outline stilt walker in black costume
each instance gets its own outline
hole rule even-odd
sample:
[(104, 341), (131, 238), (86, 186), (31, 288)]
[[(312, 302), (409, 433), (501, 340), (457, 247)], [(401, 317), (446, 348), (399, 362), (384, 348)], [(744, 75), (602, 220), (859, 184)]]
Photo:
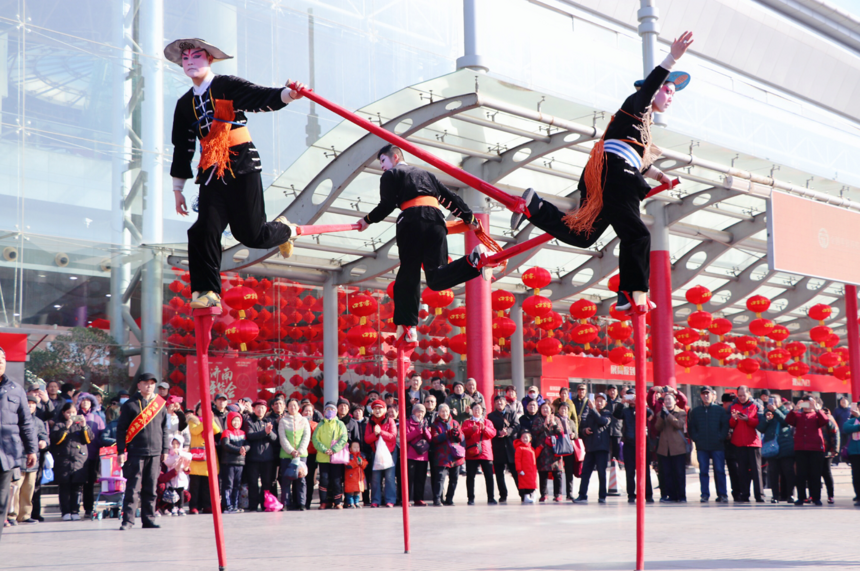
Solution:
[(188, 210), (183, 191), (185, 181), (193, 176), (191, 164), (197, 140), (201, 142), (201, 154), (196, 180), (199, 185), (198, 219), (188, 231), (189, 269), (193, 294), (192, 309), (220, 306), (221, 235), (229, 224), (233, 236), (244, 245), (253, 248), (267, 249), (277, 246), (284, 257), (291, 255), (296, 234), (295, 229), (282, 215), (272, 222), (266, 221), (259, 154), (250, 137), (245, 114), (279, 110), (302, 96), (296, 89), (263, 87), (234, 76), (214, 75), (210, 68), (212, 63), (233, 58), (216, 47), (200, 39), (178, 39), (164, 49), (165, 58), (181, 67), (194, 83), (193, 87), (177, 101), (171, 136), (174, 150), (171, 172), (177, 214), (188, 216)]
[(393, 290), (394, 306), (393, 323), (398, 326), (396, 335), (397, 343), (407, 348), (417, 344), (417, 328), (419, 315), (421, 270), (423, 265), (427, 286), (436, 291), (448, 289), (484, 274), (485, 280), (491, 276), (492, 269), (488, 267), (482, 272), (478, 267), (479, 259), (489, 251), (483, 244), (479, 244), (470, 254), (448, 264), (447, 236), (448, 232), (440, 204), (476, 231), (482, 227), (463, 199), (439, 182), (433, 174), (405, 163), (402, 149), (387, 144), (377, 154), (383, 174), (380, 180), (380, 204), (358, 221), (362, 232), (371, 224), (381, 221), (398, 207), (402, 210), (396, 221), (396, 241), (399, 253), (400, 263)]
[[(643, 312), (656, 307), (647, 298), (650, 269), (650, 232), (640, 218), (639, 205), (651, 189), (645, 180), (645, 176), (671, 185), (671, 178), (651, 164), (661, 153), (652, 142), (651, 133), (652, 111), (665, 112), (671, 103), (676, 90), (684, 89), (689, 81), (689, 74), (670, 70), (693, 42), (692, 32), (686, 32), (672, 43), (670, 55), (644, 79), (636, 82), (637, 92), (627, 98), (606, 129), (602, 139), (594, 146), (579, 182), (581, 202), (577, 210), (564, 214), (552, 204), (540, 198), (532, 188), (524, 193), (531, 223), (560, 240), (575, 247), (586, 248), (594, 244), (608, 227), (612, 226), (620, 240), (619, 270), (620, 280), (617, 309), (624, 311), (631, 309), (631, 300)], [(523, 218), (523, 214), (513, 214), (511, 226), (516, 230)]]

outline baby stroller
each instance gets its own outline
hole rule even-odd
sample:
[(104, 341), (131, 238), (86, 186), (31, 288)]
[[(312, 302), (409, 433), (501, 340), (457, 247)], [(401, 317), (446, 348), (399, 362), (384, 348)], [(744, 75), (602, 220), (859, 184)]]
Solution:
[(100, 485), (99, 492), (95, 502), (93, 513), (93, 520), (100, 520), (105, 517), (118, 518), (120, 513), (127, 480), (122, 475), (122, 470), (118, 458), (116, 446), (115, 446), (101, 448), (99, 452), (100, 460), (100, 474), (97, 481)]

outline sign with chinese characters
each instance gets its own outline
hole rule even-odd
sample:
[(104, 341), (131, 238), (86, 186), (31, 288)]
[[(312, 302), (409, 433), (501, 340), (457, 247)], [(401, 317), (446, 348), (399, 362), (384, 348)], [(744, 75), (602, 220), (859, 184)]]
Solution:
[[(226, 395), (231, 404), (244, 397), (255, 399), (258, 393), (257, 370), (257, 360), (229, 356), (209, 358), (210, 384), (210, 398), (214, 400), (217, 394), (222, 393)], [(189, 356), (186, 363), (187, 379), (187, 406), (192, 407), (200, 400), (200, 385), (198, 375), (197, 356)]]

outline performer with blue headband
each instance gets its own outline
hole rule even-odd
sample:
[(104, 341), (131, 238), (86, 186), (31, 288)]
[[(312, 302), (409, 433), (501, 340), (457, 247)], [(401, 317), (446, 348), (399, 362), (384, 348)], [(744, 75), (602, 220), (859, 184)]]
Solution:
[[(669, 55), (645, 79), (636, 82), (637, 92), (628, 97), (608, 125), (601, 140), (595, 144), (579, 181), (580, 207), (564, 215), (552, 204), (540, 198), (533, 189), (527, 189), (523, 196), (528, 207), (529, 222), (565, 243), (582, 248), (591, 247), (610, 225), (620, 239), (619, 269), (620, 283), (616, 308), (621, 311), (629, 311), (634, 303), (641, 312), (652, 310), (655, 306), (647, 297), (650, 269), (650, 232), (640, 217), (640, 203), (651, 189), (644, 176), (672, 186), (672, 179), (651, 164), (662, 154), (652, 141), (652, 112), (665, 112), (672, 103), (674, 94), (689, 83), (690, 75), (683, 72), (671, 72), (672, 68), (693, 42), (692, 32), (686, 32), (673, 42)], [(524, 215), (514, 213), (511, 223), (513, 229), (519, 227)]]
[(192, 308), (220, 307), (221, 235), (229, 223), (233, 237), (249, 248), (269, 249), (277, 246), (284, 257), (291, 256), (296, 230), (283, 215), (268, 223), (266, 219), (259, 154), (251, 139), (245, 114), (279, 110), (300, 97), (303, 84), (296, 84), (298, 89), (262, 87), (235, 76), (212, 74), (211, 63), (233, 58), (202, 39), (178, 39), (164, 49), (166, 59), (182, 67), (185, 74), (192, 79), (194, 86), (177, 101), (172, 129), (173, 157), (171, 173), (177, 214), (188, 216), (188, 210), (183, 191), (185, 181), (193, 176), (191, 163), (198, 138), (202, 148), (195, 182), (200, 185), (197, 220), (188, 231), (189, 270), (193, 295)]

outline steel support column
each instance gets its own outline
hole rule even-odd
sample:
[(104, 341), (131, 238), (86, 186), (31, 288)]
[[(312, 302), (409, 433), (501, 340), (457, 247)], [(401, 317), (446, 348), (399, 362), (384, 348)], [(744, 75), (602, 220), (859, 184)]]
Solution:
[(458, 69), (467, 68), (481, 72), (487, 72), (488, 68), (480, 55), (478, 51), (478, 4), (480, 0), (463, 0), (464, 34), (464, 56), (457, 59), (456, 64)]
[(674, 350), (672, 298), (671, 260), (669, 249), (669, 234), (666, 222), (666, 205), (657, 201), (653, 201), (645, 208), (654, 220), (651, 230), (652, 238), (650, 260), (651, 267), (650, 286), (650, 297), (658, 307), (652, 313), (651, 326), (654, 384), (676, 386), (676, 380), (674, 374)]
[[(659, 34), (659, 12), (656, 6), (656, 0), (640, 0), (640, 8), (637, 13), (637, 18), (639, 22), (638, 32), (642, 39), (643, 63), (643, 78), (647, 76), (653, 70), (656, 65), (657, 45), (657, 38)], [(661, 126), (666, 126), (664, 114), (660, 113), (653, 113), (653, 119), (654, 123)]]
[(510, 316), (514, 323), (516, 328), (510, 339), (511, 347), (511, 366), (512, 384), (516, 389), (518, 397), (522, 398), (525, 394), (524, 348), (523, 322), (522, 313), (522, 303), (524, 296), (520, 295), (515, 295), (515, 304), (511, 307)]
[(847, 335), (848, 339), (849, 357), (849, 363), (851, 374), (851, 387), (852, 401), (857, 402), (860, 398), (860, 328), (858, 328), (858, 305), (857, 288), (855, 285), (845, 284), (845, 310)]
[[(164, 11), (163, 0), (149, 0), (141, 6), (141, 41), (144, 87), (142, 106), (142, 170), (146, 176), (144, 185), (141, 236), (144, 244), (160, 244), (163, 240), (163, 182), (164, 108), (163, 75)], [(142, 335), (141, 370), (160, 375), (162, 371), (162, 319), (164, 254), (160, 249), (154, 248), (147, 251), (147, 259), (143, 267), (141, 287), (141, 325)]]
[(323, 291), (323, 361), (324, 367), (323, 390), (324, 402), (336, 402), (338, 397), (338, 310), (337, 289), (334, 276), (330, 273), (324, 282)]

